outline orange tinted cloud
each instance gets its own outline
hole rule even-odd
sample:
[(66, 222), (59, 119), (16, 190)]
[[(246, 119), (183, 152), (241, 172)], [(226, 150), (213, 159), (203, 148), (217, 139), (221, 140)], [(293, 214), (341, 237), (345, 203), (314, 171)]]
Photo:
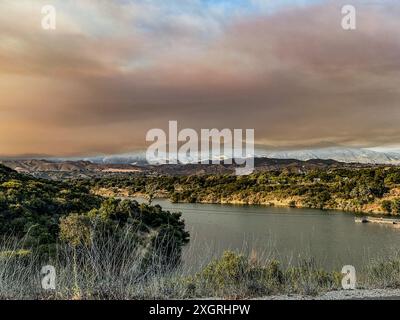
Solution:
[[(0, 12), (8, 14), (0, 22), (0, 130), (0, 155), (36, 154), (77, 155), (125, 152), (145, 146), (145, 131), (157, 127), (167, 127), (167, 120), (178, 120), (181, 127), (205, 128), (255, 128), (257, 142), (281, 147), (316, 146), (325, 143), (371, 146), (400, 142), (399, 118), (400, 41), (400, 5), (390, 1), (378, 6), (357, 4), (357, 31), (343, 31), (340, 26), (340, 3), (335, 1), (326, 4), (280, 10), (273, 14), (245, 15), (221, 23), (212, 16), (182, 16), (164, 21), (162, 13), (156, 7), (133, 4), (122, 7), (107, 1), (81, 1), (75, 7), (72, 2), (54, 1), (59, 17), (56, 31), (45, 31), (40, 28), (40, 1), (5, 1), (0, 4)], [(152, 22), (151, 28), (141, 27), (138, 21)]]

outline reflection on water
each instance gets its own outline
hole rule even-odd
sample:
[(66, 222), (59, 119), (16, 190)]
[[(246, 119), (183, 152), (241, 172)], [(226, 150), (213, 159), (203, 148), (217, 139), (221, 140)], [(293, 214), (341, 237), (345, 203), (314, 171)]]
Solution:
[(286, 263), (295, 263), (300, 258), (313, 257), (326, 268), (334, 268), (339, 269), (346, 264), (350, 264), (360, 268), (367, 259), (386, 256), (400, 246), (400, 230), (385, 225), (356, 223), (353, 214), (341, 212), (309, 209), (279, 208), (259, 206), (248, 206), (209, 204), (173, 204), (166, 200), (157, 199), (152, 203), (161, 205), (165, 210), (182, 212), (186, 223), (186, 227), (191, 236), (191, 241), (185, 249), (184, 260), (190, 265), (196, 268), (207, 263), (214, 257), (219, 257), (224, 250), (230, 249), (248, 252), (252, 250), (262, 257), (275, 257)]

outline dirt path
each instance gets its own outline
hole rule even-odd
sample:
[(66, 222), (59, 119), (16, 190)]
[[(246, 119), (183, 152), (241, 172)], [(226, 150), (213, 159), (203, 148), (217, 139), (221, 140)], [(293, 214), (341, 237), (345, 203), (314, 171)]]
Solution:
[(360, 300), (358, 299), (365, 300), (373, 299), (382, 300), (400, 300), (400, 289), (372, 289), (370, 290), (347, 290), (333, 291), (329, 292), (313, 297), (314, 296), (291, 295), (283, 295), (262, 297), (256, 300)]

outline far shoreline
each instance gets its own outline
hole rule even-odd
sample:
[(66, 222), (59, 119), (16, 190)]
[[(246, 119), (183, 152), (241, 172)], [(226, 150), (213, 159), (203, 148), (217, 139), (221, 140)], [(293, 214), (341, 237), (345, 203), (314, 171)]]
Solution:
[[(384, 211), (364, 211), (348, 210), (341, 208), (332, 207), (316, 208), (300, 205), (293, 206), (288, 203), (292, 200), (290, 199), (285, 199), (286, 201), (279, 200), (267, 202), (255, 203), (247, 203), (244, 201), (231, 201), (223, 200), (218, 202), (216, 201), (204, 201), (204, 200), (192, 202), (186, 201), (172, 201), (169, 196), (163, 193), (160, 193), (153, 197), (151, 201), (159, 199), (169, 201), (172, 205), (173, 203), (182, 204), (209, 204), (218, 205), (247, 206), (274, 207), (278, 208), (297, 209), (303, 209), (327, 211), (331, 211), (334, 213), (339, 213), (352, 214), (356, 217), (366, 216), (370, 215), (377, 218), (381, 217), (384, 218), (392, 218), (394, 219), (399, 217), (399, 215), (395, 215), (383, 212)], [(149, 201), (148, 195), (143, 193), (129, 193), (125, 190), (116, 193), (108, 189), (103, 188), (93, 191), (94, 194), (107, 197), (111, 197), (131, 199), (138, 198)]]

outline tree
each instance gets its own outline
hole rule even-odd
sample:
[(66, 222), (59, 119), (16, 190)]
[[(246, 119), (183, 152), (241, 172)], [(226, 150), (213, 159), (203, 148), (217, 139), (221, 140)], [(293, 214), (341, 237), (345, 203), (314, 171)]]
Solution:
[(392, 205), (392, 209), (393, 213), (400, 214), (400, 199), (395, 199), (394, 201), (393, 199)]
[(91, 220), (88, 215), (82, 214), (78, 214), (74, 213), (60, 219), (60, 233), (59, 235), (60, 239), (68, 243), (73, 246), (84, 245), (91, 245), (91, 232), (92, 228), (91, 224)]
[(392, 211), (392, 202), (388, 200), (383, 200), (381, 204), (382, 209), (387, 213), (391, 213)]

